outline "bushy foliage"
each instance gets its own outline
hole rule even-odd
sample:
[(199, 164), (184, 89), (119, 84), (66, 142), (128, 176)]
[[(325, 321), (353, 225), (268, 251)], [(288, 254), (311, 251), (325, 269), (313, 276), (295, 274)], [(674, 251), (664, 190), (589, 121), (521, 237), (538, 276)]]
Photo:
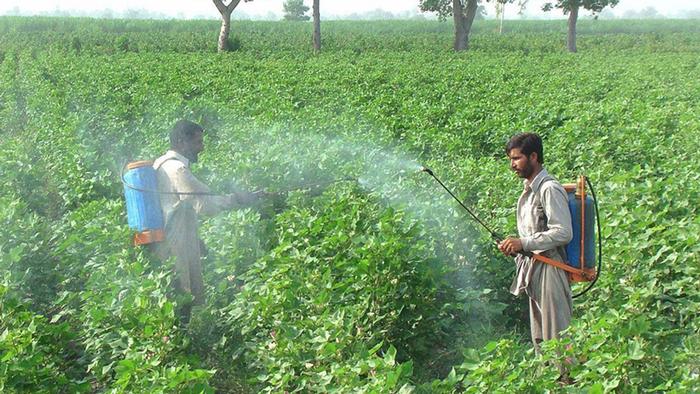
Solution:
[[(471, 54), (450, 53), (451, 26), (434, 22), (388, 23), (329, 22), (323, 55), (312, 55), (303, 23), (235, 22), (243, 46), (234, 54), (214, 54), (216, 22), (103, 21), (49, 18), (0, 18), (0, 115), (4, 121), (0, 151), (0, 361), (0, 388), (6, 392), (52, 392), (59, 386), (70, 392), (454, 392), (537, 392), (558, 390), (559, 365), (567, 364), (574, 390), (697, 392), (700, 360), (699, 218), (700, 168), (692, 158), (698, 136), (698, 24), (656, 21), (644, 24), (580, 21), (580, 55), (563, 54), (558, 41), (565, 22), (517, 22), (505, 36), (492, 34), (495, 24), (477, 22)], [(521, 187), (504, 161), (503, 144), (512, 133), (532, 129), (544, 136), (546, 167), (563, 182), (585, 172), (597, 188), (602, 216), (604, 269), (596, 288), (575, 303), (575, 320), (563, 340), (544, 344), (542, 355), (535, 355), (529, 343), (524, 304), (507, 293), (514, 265), (491, 248), (489, 236), (476, 228), (429, 177), (414, 173), (419, 163), (428, 165), (499, 232), (515, 232), (514, 205)], [(205, 125), (207, 147), (194, 171), (215, 189), (264, 189), (277, 194), (254, 207), (205, 220), (200, 232), (209, 249), (204, 261), (207, 303), (195, 309), (189, 326), (179, 323), (170, 262), (160, 263), (145, 249), (131, 246), (121, 194), (120, 171), (127, 160), (153, 158), (167, 148), (168, 127), (183, 116)]]
[(39, 392), (43, 393), (54, 392), (57, 386), (72, 392), (88, 391), (87, 385), (80, 382), (80, 371), (73, 365), (77, 353), (69, 346), (75, 339), (75, 334), (68, 324), (51, 321), (41, 314), (33, 312), (12, 292), (11, 283), (6, 278), (0, 284), (0, 352), (2, 362), (0, 366), (0, 389), (4, 392)]

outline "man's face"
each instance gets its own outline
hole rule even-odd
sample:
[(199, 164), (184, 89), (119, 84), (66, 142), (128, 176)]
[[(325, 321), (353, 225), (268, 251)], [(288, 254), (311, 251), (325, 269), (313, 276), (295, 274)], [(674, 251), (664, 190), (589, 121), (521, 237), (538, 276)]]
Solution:
[(196, 132), (189, 141), (185, 142), (183, 147), (185, 152), (183, 152), (185, 155), (191, 162), (196, 163), (198, 159), (198, 154), (204, 149), (203, 138), (203, 132)]
[(513, 171), (521, 178), (530, 178), (534, 171), (536, 166), (537, 160), (537, 154), (533, 152), (528, 156), (522, 153), (519, 148), (512, 148), (508, 153), (510, 160), (510, 166)]

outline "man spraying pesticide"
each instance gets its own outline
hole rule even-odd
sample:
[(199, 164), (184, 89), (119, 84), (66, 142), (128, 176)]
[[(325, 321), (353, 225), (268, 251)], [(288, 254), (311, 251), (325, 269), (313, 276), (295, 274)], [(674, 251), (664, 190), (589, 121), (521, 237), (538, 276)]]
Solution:
[(204, 130), (200, 125), (187, 120), (178, 120), (170, 133), (170, 150), (153, 162), (143, 161), (129, 163), (124, 179), (129, 225), (138, 231), (134, 240), (137, 245), (148, 245), (162, 261), (174, 258), (175, 286), (178, 293), (192, 296), (192, 301), (184, 304), (179, 316), (185, 324), (189, 321), (191, 306), (203, 304), (204, 294), (201, 259), (206, 250), (198, 234), (198, 219), (200, 215), (210, 216), (226, 210), (237, 209), (252, 205), (265, 193), (261, 192), (252, 193), (243, 191), (222, 195), (211, 192), (209, 188), (191, 173), (190, 164), (198, 162), (198, 156), (204, 148), (203, 138)]
[(542, 140), (537, 134), (524, 133), (513, 136), (506, 146), (506, 152), (510, 160), (510, 167), (519, 177), (524, 179), (524, 189), (517, 203), (517, 219), (518, 237), (507, 237), (498, 244), (499, 250), (507, 256), (515, 256), (516, 267), (516, 275), (510, 289), (511, 293), (517, 296), (524, 293), (529, 297), (530, 324), (532, 340), (536, 349), (543, 340), (558, 338), (559, 333), (569, 326), (572, 314), (572, 293), (566, 271), (549, 264), (544, 264), (531, 257), (519, 253), (525, 251), (539, 254), (557, 261), (566, 261), (566, 245), (573, 239), (573, 230), (571, 214), (569, 210), (567, 193), (561, 184), (548, 174), (543, 167), (544, 162)]
[(204, 129), (198, 124), (185, 120), (179, 120), (170, 132), (170, 150), (154, 161), (138, 161), (127, 164), (127, 173), (122, 174), (129, 227), (136, 231), (134, 244), (148, 246), (160, 260), (174, 259), (175, 285), (177, 293), (192, 296), (192, 302), (183, 303), (179, 318), (186, 324), (189, 320), (192, 306), (202, 304), (204, 300), (204, 288), (201, 259), (206, 253), (205, 246), (198, 236), (199, 216), (211, 216), (225, 210), (238, 209), (253, 205), (262, 197), (279, 196), (293, 191), (314, 190), (340, 182), (355, 181), (353, 177), (345, 177), (324, 182), (303, 184), (296, 187), (271, 193), (263, 190), (252, 192), (239, 191), (229, 194), (212, 193), (209, 188), (195, 177), (190, 170), (190, 164), (198, 162), (198, 156), (204, 148)]
[[(558, 338), (560, 333), (569, 326), (572, 314), (572, 299), (584, 294), (592, 287), (600, 273), (602, 251), (599, 220), (595, 220), (598, 214), (596, 201), (592, 186), (585, 177), (581, 177), (578, 184), (562, 185), (547, 173), (543, 166), (544, 161), (542, 141), (538, 135), (531, 133), (522, 133), (512, 137), (506, 146), (506, 153), (510, 160), (510, 167), (519, 177), (524, 179), (524, 188), (517, 204), (517, 219), (518, 237), (502, 237), (483, 222), (440, 181), (431, 169), (424, 167), (420, 170), (430, 175), (483, 227), (489, 232), (503, 254), (515, 257), (516, 273), (510, 291), (515, 295), (528, 294), (529, 304), (532, 340), (537, 352), (542, 341)], [(583, 292), (572, 297), (570, 282), (587, 282), (592, 282)], [(595, 267), (594, 221), (598, 228), (598, 270)], [(586, 194), (586, 183), (591, 190), (592, 198)], [(564, 381), (569, 379), (562, 369)]]

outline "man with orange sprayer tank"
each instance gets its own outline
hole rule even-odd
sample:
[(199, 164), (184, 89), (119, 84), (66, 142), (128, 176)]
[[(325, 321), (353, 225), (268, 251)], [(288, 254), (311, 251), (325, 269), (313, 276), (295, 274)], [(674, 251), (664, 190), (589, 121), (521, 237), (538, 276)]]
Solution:
[(198, 156), (204, 148), (204, 129), (196, 123), (186, 120), (178, 120), (170, 133), (170, 149), (153, 163), (153, 167), (156, 171), (162, 213), (165, 220), (165, 241), (154, 245), (157, 256), (164, 261), (174, 257), (175, 285), (178, 293), (192, 295), (192, 302), (185, 302), (179, 316), (185, 323), (189, 321), (191, 306), (203, 303), (204, 293), (201, 258), (205, 248), (198, 235), (198, 215), (211, 216), (225, 210), (240, 208), (251, 205), (260, 197), (260, 193), (239, 192), (223, 195), (212, 193), (209, 188), (191, 173), (190, 164), (198, 162)]
[(524, 179), (524, 188), (517, 204), (517, 219), (518, 237), (509, 237), (499, 243), (498, 248), (506, 255), (515, 257), (517, 269), (510, 291), (516, 296), (525, 293), (529, 298), (530, 321), (532, 341), (537, 352), (541, 342), (559, 337), (559, 333), (569, 326), (572, 314), (572, 294), (567, 274), (564, 270), (523, 255), (517, 252), (529, 252), (538, 253), (558, 261), (566, 261), (566, 246), (573, 236), (572, 223), (567, 194), (561, 184), (547, 173), (543, 166), (544, 161), (542, 139), (535, 133), (521, 133), (512, 137), (506, 146), (506, 153), (510, 160), (510, 167), (519, 177)]

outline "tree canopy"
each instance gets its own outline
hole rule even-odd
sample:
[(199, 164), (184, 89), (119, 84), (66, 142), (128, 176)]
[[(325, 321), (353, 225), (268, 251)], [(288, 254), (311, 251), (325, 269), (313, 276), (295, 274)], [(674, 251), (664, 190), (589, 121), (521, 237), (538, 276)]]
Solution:
[[(419, 0), (419, 6), (422, 12), (435, 12), (441, 20), (446, 20), (448, 17), (453, 16), (453, 0)], [(483, 19), (486, 15), (486, 10), (483, 5), (479, 5), (474, 19)], [(511, 3), (515, 0), (492, 0), (496, 3), (502, 4)], [(467, 0), (460, 0), (463, 9), (466, 9), (467, 4)], [(493, 1), (491, 0), (483, 0), (487, 3)], [(481, 3), (481, 0), (474, 0), (478, 3)]]
[(310, 17), (304, 14), (309, 11), (310, 7), (303, 4), (303, 0), (286, 0), (283, 5), (284, 15), (284, 19), (290, 21), (306, 21), (310, 19)]
[(574, 8), (578, 8), (581, 7), (594, 13), (599, 13), (606, 7), (610, 6), (612, 7), (618, 4), (620, 0), (558, 0), (554, 2), (548, 2), (544, 4), (542, 9), (545, 11), (549, 11), (554, 8), (558, 8), (563, 10), (565, 14), (566, 14)]

